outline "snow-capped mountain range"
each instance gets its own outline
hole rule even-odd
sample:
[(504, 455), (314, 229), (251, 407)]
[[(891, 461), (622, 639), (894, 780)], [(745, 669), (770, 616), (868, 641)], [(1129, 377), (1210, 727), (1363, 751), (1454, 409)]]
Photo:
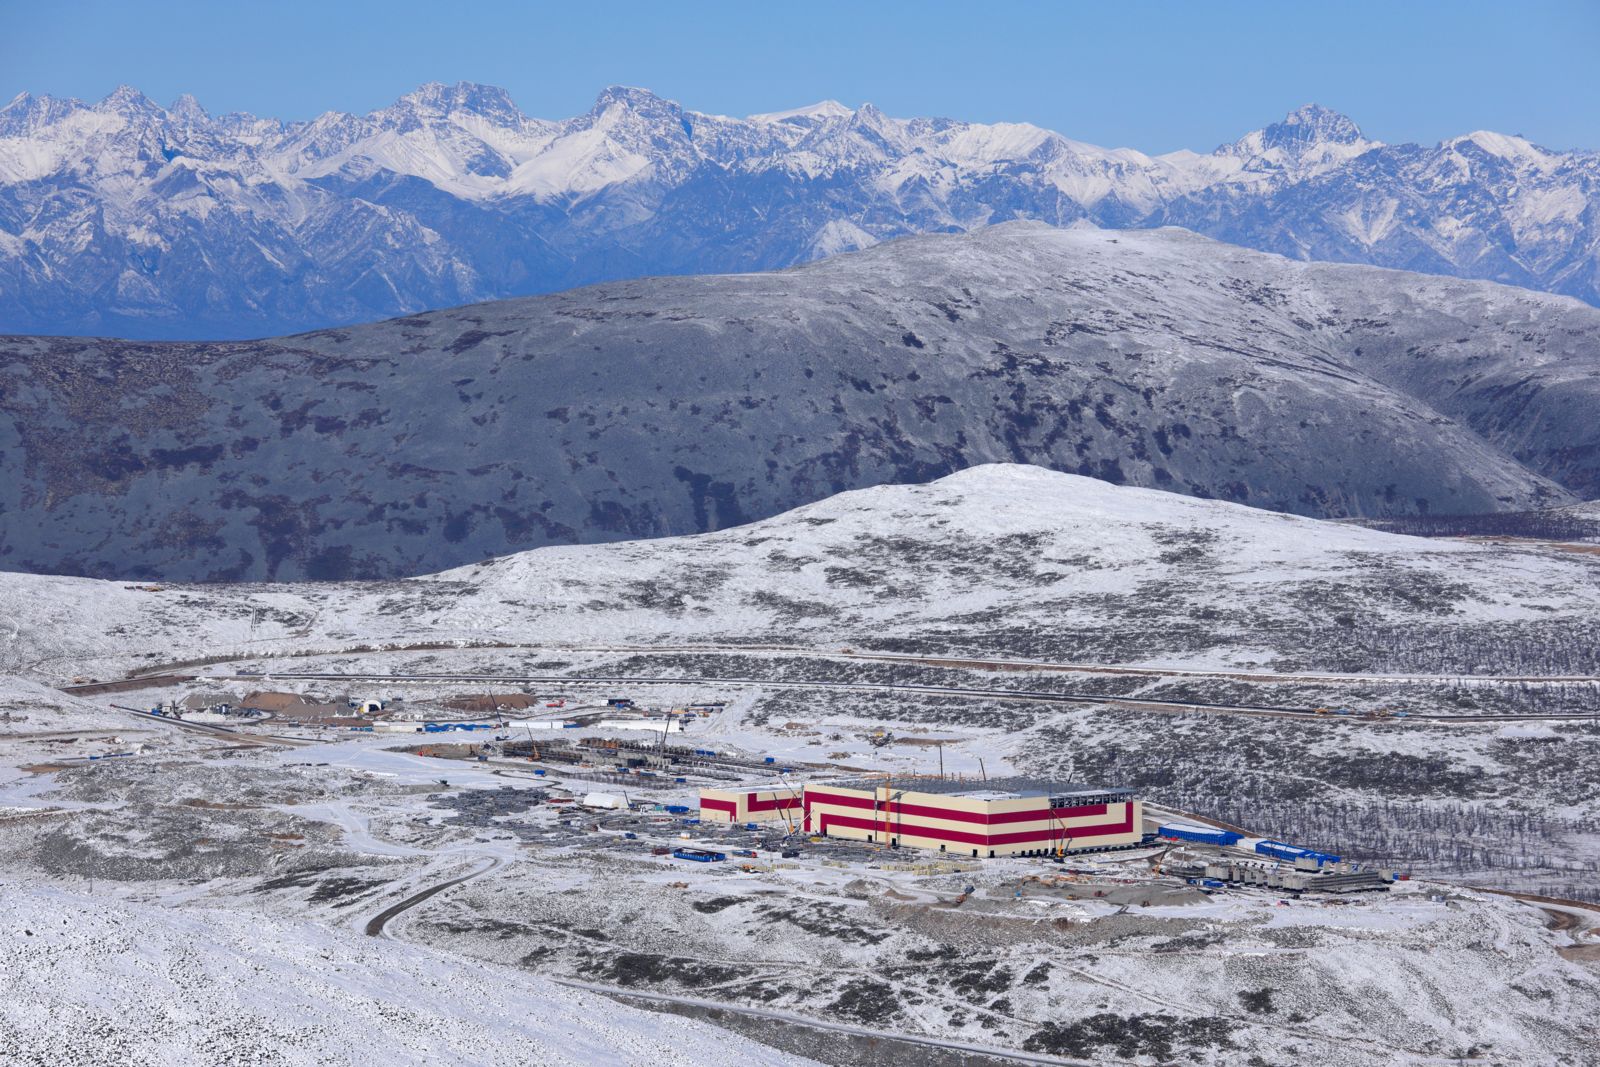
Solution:
[(429, 84), (366, 117), (330, 112), (305, 123), (208, 112), (188, 95), (164, 108), (127, 86), (96, 103), (21, 94), (0, 112), (0, 330), (185, 338), (260, 336), (639, 275), (744, 271), (783, 267), (912, 233), (962, 231), (1016, 218), (1120, 228), (1178, 225), (1230, 242), (1302, 259), (1359, 262), (1505, 282), (1600, 301), (1600, 153), (1549, 151), (1518, 137), (1480, 131), (1429, 147), (1373, 142), (1349, 118), (1313, 105), (1206, 154), (1184, 151), (1157, 156), (1084, 144), (1032, 125), (889, 117), (869, 104), (853, 110), (835, 102), (739, 119), (698, 113), (641, 89), (609, 87), (586, 114), (558, 122), (529, 118), (497, 87)]

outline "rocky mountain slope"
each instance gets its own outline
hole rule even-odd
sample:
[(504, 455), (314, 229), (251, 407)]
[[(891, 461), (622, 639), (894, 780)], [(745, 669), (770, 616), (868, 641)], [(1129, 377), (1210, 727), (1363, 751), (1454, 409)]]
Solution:
[(779, 268), (913, 233), (965, 231), (1016, 218), (1111, 227), (1183, 226), (1217, 238), (1302, 259), (1359, 262), (1511, 283), (1600, 301), (1600, 222), (1594, 208), (1600, 155), (1546, 150), (1519, 137), (1479, 131), (1431, 146), (1382, 144), (1365, 137), (1351, 119), (1312, 105), (1206, 154), (1184, 151), (1157, 156), (1084, 144), (1030, 125), (891, 118), (869, 104), (853, 110), (833, 102), (743, 119), (696, 113), (641, 89), (607, 88), (587, 114), (556, 122), (525, 117), (499, 88), (431, 84), (366, 117), (330, 112), (306, 123), (207, 112), (190, 96), (163, 108), (127, 86), (96, 103), (21, 94), (0, 112), (0, 331), (180, 338), (261, 336), (627, 277)]
[(26, 338), (0, 341), (0, 565), (9, 569), (171, 579), (400, 577), (544, 544), (614, 540), (727, 528), (861, 485), (928, 480), (981, 462), (1014, 461), (1278, 510), (1328, 516), (1520, 510), (1600, 496), (1600, 310), (1507, 287), (1359, 268), (1309, 265), (1226, 246), (1176, 230), (1118, 234), (1017, 223), (970, 235), (917, 238), (781, 273), (634, 281), (263, 342), (198, 344)]

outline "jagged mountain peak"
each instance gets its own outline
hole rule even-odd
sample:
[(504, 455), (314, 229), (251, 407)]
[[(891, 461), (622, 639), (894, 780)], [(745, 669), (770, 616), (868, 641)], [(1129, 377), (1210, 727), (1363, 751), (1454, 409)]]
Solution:
[(1367, 141), (1356, 123), (1344, 114), (1317, 104), (1307, 104), (1290, 112), (1280, 121), (1270, 124), (1218, 149), (1218, 154), (1269, 158), (1290, 163), (1306, 159), (1341, 159), (1377, 143)]
[(1345, 114), (1315, 103), (1309, 103), (1289, 112), (1283, 120), (1266, 128), (1272, 139), (1302, 143), (1333, 142), (1343, 144), (1351, 144), (1364, 139), (1362, 132), (1355, 122)]
[(500, 120), (508, 124), (520, 121), (525, 117), (505, 89), (494, 86), (464, 81), (453, 84), (429, 82), (402, 96), (388, 110), (400, 109), (424, 112), (434, 116), (446, 116), (456, 112), (465, 112), (487, 118)]
[[(1548, 151), (1515, 137), (1480, 132), (1429, 147), (1370, 141), (1347, 116), (1313, 103), (1210, 153), (1146, 154), (1085, 144), (1027, 124), (891, 117), (869, 102), (853, 110), (835, 101), (741, 119), (697, 112), (641, 87), (608, 86), (586, 113), (555, 121), (525, 117), (502, 88), (430, 82), (365, 117), (332, 111), (308, 123), (213, 115), (185, 98), (164, 111), (129, 86), (92, 105), (22, 94), (0, 112), (0, 204), (21, 199), (0, 217), (0, 328), (23, 332), (131, 332), (140, 336), (247, 336), (292, 331), (626, 276), (776, 268), (914, 233), (973, 230), (1010, 217), (1126, 228), (1170, 224), (1300, 259), (1365, 262), (1542, 287), (1600, 303), (1599, 154)], [(161, 173), (177, 152), (216, 179), (201, 217)], [(231, 263), (225, 286), (211, 279), (219, 262)]]
[(107, 110), (123, 114), (136, 114), (150, 115), (165, 114), (164, 110), (141, 91), (133, 86), (121, 84), (99, 102), (98, 107), (103, 110)]
[[(688, 112), (677, 102), (642, 88), (614, 85), (601, 92), (589, 112), (563, 124), (563, 133), (578, 135), (569, 157), (574, 166), (566, 181), (571, 192), (587, 193), (608, 184), (626, 182), (642, 173), (655, 174), (666, 180), (689, 173), (701, 158), (692, 145), (696, 122), (707, 117)], [(599, 151), (583, 138), (599, 134), (610, 147)]]
[(1214, 156), (1236, 158), (1247, 161), (1247, 167), (1275, 173), (1287, 172), (1304, 178), (1341, 164), (1380, 144), (1366, 139), (1354, 121), (1344, 114), (1316, 104), (1307, 104), (1288, 113), (1283, 120), (1268, 125), (1216, 150)]
[(37, 95), (24, 91), (16, 95), (4, 108), (0, 108), (0, 136), (25, 136), (39, 130), (45, 129), (85, 106), (82, 101), (75, 98), (62, 98), (49, 95)]
[(599, 115), (618, 106), (639, 113), (663, 113), (680, 114), (684, 111), (680, 103), (659, 95), (648, 89), (630, 86), (613, 85), (607, 87), (598, 94), (589, 114)]
[(908, 123), (895, 119), (870, 102), (864, 102), (860, 107), (838, 122), (825, 124), (821, 129), (825, 134), (836, 133), (840, 139), (856, 139), (871, 145), (886, 158), (891, 158), (913, 151), (918, 147), (908, 135)]
[(201, 124), (209, 122), (211, 117), (195, 96), (186, 93), (179, 96), (166, 110), (174, 118), (190, 124)]

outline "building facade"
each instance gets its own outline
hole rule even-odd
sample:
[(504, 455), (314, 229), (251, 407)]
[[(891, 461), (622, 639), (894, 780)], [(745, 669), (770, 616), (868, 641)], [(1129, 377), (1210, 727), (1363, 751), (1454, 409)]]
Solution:
[(1142, 806), (1129, 790), (1062, 785), (1022, 779), (1007, 779), (980, 783), (918, 778), (901, 783), (883, 781), (807, 784), (803, 796), (804, 829), (822, 836), (916, 848), (980, 858), (1021, 855), (1046, 855), (1132, 846), (1142, 842)]
[(724, 821), (733, 823), (764, 822), (786, 820), (798, 825), (803, 809), (803, 798), (792, 789), (702, 789), (700, 793), (700, 816), (703, 821)]

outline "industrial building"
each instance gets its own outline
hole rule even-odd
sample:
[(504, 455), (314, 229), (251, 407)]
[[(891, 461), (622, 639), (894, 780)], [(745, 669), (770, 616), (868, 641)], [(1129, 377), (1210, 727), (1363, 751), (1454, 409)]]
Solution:
[(1062, 784), (1022, 778), (981, 781), (924, 778), (898, 781), (870, 780), (805, 786), (804, 799), (805, 828), (811, 832), (832, 837), (878, 842), (978, 857), (1051, 854), (1138, 845), (1142, 840), (1142, 807), (1129, 790)]
[(702, 790), (701, 817), (752, 823), (786, 817), (799, 806), (803, 830), (821, 836), (931, 850), (979, 858), (1022, 855), (1045, 855), (1133, 846), (1142, 842), (1142, 809), (1130, 790), (1072, 785), (1017, 778), (984, 781), (919, 778), (896, 781), (881, 779), (806, 784), (798, 799), (791, 790)]
[(794, 789), (718, 789), (706, 788), (700, 792), (700, 816), (703, 821), (725, 821), (733, 823), (768, 822), (781, 819), (797, 824), (803, 808), (801, 795)]

